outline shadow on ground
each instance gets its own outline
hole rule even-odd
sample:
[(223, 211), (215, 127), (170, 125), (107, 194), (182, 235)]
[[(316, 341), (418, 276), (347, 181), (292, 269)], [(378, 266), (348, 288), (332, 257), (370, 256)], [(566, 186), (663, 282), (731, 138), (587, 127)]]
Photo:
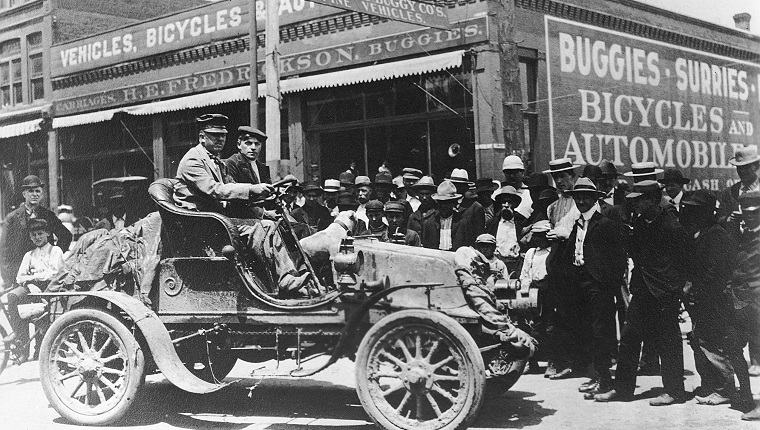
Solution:
[(478, 419), (473, 423), (472, 427), (483, 428), (521, 428), (533, 426), (540, 424), (544, 417), (550, 416), (554, 414), (557, 410), (545, 408), (541, 405), (542, 401), (535, 400), (531, 400), (536, 394), (531, 392), (521, 391), (509, 391), (499, 396), (496, 396), (486, 399), (480, 412)]

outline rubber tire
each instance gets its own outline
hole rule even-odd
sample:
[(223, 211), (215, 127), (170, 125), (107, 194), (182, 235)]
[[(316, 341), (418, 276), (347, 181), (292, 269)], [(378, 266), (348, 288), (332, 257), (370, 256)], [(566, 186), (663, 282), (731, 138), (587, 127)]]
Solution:
[[(186, 368), (195, 376), (209, 383), (217, 383), (223, 380), (231, 371), (237, 362), (238, 358), (233, 351), (228, 349), (214, 350), (215, 345), (213, 341), (227, 341), (220, 336), (214, 336), (213, 340), (211, 345), (209, 345), (212, 350), (212, 360), (211, 369), (209, 368), (207, 360), (186, 361), (183, 357), (182, 348), (177, 348), (177, 353), (184, 363)], [(189, 345), (184, 345), (185, 348), (190, 347), (194, 349), (206, 348), (205, 338), (201, 336), (191, 340)], [(205, 366), (201, 369), (195, 369), (195, 363), (199, 362)]]
[(3, 340), (7, 335), (6, 330), (0, 325), (0, 350), (3, 352), (0, 352), (0, 375), (6, 367), (10, 357), (10, 350)]
[(409, 324), (422, 324), (430, 326), (448, 336), (450, 340), (458, 346), (464, 354), (465, 364), (469, 366), (473, 376), (473, 390), (459, 414), (449, 422), (434, 430), (451, 430), (467, 428), (477, 416), (484, 400), (486, 384), (484, 362), (478, 346), (470, 334), (458, 323), (443, 313), (421, 309), (419, 310), (408, 310), (396, 312), (382, 319), (368, 330), (358, 348), (356, 362), (356, 388), (358, 396), (364, 409), (375, 424), (384, 429), (410, 430), (395, 425), (385, 417), (375, 404), (368, 390), (368, 375), (367, 368), (370, 352), (374, 344), (390, 329)]
[[(77, 309), (65, 313), (54, 321), (43, 339), (40, 351), (40, 380), (45, 394), (52, 407), (65, 419), (78, 425), (97, 426), (111, 425), (124, 417), (135, 400), (138, 393), (145, 380), (145, 356), (137, 341), (128, 328), (118, 319), (112, 315), (103, 311), (94, 309)], [(52, 377), (49, 364), (52, 345), (58, 335), (69, 326), (83, 320), (92, 320), (100, 322), (115, 332), (126, 348), (126, 356), (132, 358), (133, 366), (129, 367), (134, 370), (127, 379), (125, 392), (118, 404), (107, 412), (97, 415), (84, 415), (70, 409), (60, 399), (52, 386)]]

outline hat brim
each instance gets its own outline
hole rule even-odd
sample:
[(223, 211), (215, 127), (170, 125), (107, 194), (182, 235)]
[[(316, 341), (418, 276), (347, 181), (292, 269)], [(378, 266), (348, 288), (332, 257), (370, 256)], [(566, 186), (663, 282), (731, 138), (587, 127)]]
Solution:
[(760, 206), (751, 206), (747, 207), (741, 206), (742, 212), (754, 212), (760, 210)]
[(419, 189), (427, 189), (435, 191), (437, 188), (435, 185), (431, 184), (415, 184), (410, 187), (412, 189), (418, 190)]
[(228, 134), (228, 130), (224, 128), (213, 127), (209, 127), (207, 128), (203, 128), (202, 131), (206, 132), (222, 134)]
[(741, 166), (751, 164), (760, 161), (760, 156), (756, 156), (755, 158), (748, 160), (739, 162), (735, 161), (737, 157), (731, 157), (733, 158), (729, 159), (729, 163), (735, 166)]
[(444, 196), (436, 194), (433, 194), (432, 197), (434, 200), (441, 201), (445, 201), (458, 199), (462, 197), (462, 195), (460, 194), (455, 193), (454, 195), (450, 196)]
[(644, 193), (638, 192), (630, 192), (632, 193), (628, 193), (626, 196), (627, 199), (635, 199), (644, 196)]
[(24, 190), (34, 188), (42, 187), (46, 184), (42, 182), (41, 182), (37, 184), (35, 184), (21, 185), (21, 189)]
[(545, 170), (541, 173), (546, 174), (556, 173), (569, 170), (573, 170), (579, 167), (582, 167), (579, 165), (574, 165), (570, 166), (554, 170), (552, 169)]
[(592, 190), (585, 189), (581, 190), (571, 190), (565, 191), (565, 193), (571, 195), (590, 194), (594, 194), (598, 197), (605, 197), (606, 193), (596, 190)]
[(498, 189), (499, 187), (495, 184), (492, 183), (490, 186), (486, 186), (476, 187), (474, 191), (477, 193), (484, 192), (489, 191), (487, 192), (492, 192)]
[(665, 185), (669, 183), (677, 183), (683, 185), (689, 184), (691, 181), (690, 179), (681, 177), (679, 180), (672, 180), (658, 179), (657, 181), (662, 184)]
[(379, 187), (395, 188), (397, 187), (395, 184), (391, 183), (379, 182), (381, 183), (375, 182), (370, 185), (371, 186), (376, 188)]
[(494, 201), (498, 204), (503, 204), (504, 201), (506, 201), (510, 200), (516, 203), (514, 206), (516, 206), (522, 203), (522, 197), (518, 195), (514, 194), (502, 193), (494, 197)]
[(647, 176), (656, 175), (664, 172), (664, 170), (663, 169), (659, 169), (655, 168), (653, 172), (640, 173), (628, 172), (623, 173), (623, 176), (628, 177), (632, 177)]

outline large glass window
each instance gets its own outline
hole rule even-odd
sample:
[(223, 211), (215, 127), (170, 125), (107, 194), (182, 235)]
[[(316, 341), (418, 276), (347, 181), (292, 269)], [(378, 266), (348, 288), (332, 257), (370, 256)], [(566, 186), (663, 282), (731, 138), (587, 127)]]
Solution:
[(23, 102), (22, 84), (21, 57), (20, 59), (21, 49), (20, 39), (13, 39), (0, 43), (0, 109), (11, 106)]
[[(473, 134), (472, 100), (469, 74), (458, 70), (454, 70), (345, 87), (330, 88), (309, 92), (305, 98), (305, 116), (304, 127), (310, 150), (319, 152), (310, 156), (313, 171), (309, 174), (325, 179), (335, 178), (353, 164), (359, 173), (374, 178), (379, 166), (385, 164), (395, 176), (405, 167), (416, 167), (441, 179), (454, 168), (467, 168), (473, 176), (475, 171)], [(449, 158), (447, 148), (456, 142), (463, 150), (458, 157)]]
[(30, 102), (45, 98), (43, 73), (42, 32), (30, 34), (27, 38), (28, 56), (29, 90), (29, 98)]
[[(522, 112), (524, 132), (525, 147), (533, 154), (538, 143), (536, 140), (538, 132), (537, 85), (537, 54), (534, 50), (520, 49), (520, 78), (522, 94)], [(528, 171), (532, 171), (532, 166), (528, 166)], [(529, 153), (528, 159), (532, 159)]]

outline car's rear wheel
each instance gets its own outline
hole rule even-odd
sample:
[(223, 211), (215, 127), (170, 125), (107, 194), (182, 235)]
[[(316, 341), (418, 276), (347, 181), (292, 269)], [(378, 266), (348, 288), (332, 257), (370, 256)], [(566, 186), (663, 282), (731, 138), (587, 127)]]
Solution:
[(436, 312), (424, 310), (408, 310), (391, 314), (373, 326), (364, 337), (359, 348), (356, 363), (356, 382), (358, 396), (365, 410), (376, 424), (385, 429), (420, 429), (431, 430), (464, 428), (476, 417), (484, 397), (485, 375), (483, 360), (476, 343), (463, 327), (446, 315)]
[(114, 423), (124, 417), (143, 383), (145, 362), (143, 350), (129, 329), (115, 317), (103, 311), (90, 309), (79, 309), (65, 313), (53, 323), (43, 340), (40, 353), (40, 377), (44, 392), (54, 409), (66, 419), (79, 425), (106, 425)]
[(217, 383), (221, 381), (228, 375), (235, 365), (237, 361), (237, 356), (231, 349), (231, 339), (227, 336), (223, 334), (210, 334), (206, 336), (198, 336), (181, 342), (177, 347), (178, 354), (189, 371), (199, 378), (210, 383)]

